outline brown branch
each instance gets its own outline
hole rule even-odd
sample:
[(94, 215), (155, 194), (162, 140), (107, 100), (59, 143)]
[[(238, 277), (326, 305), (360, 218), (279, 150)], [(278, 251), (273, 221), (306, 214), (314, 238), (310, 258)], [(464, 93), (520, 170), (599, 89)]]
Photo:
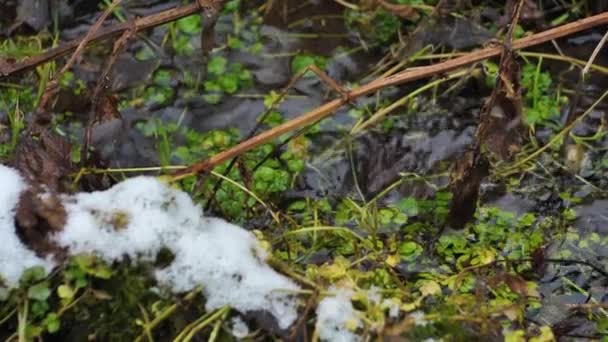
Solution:
[[(333, 100), (322, 105), (314, 110), (242, 142), (237, 145), (210, 158), (196, 163), (188, 168), (174, 173), (171, 180), (178, 180), (199, 172), (210, 169), (219, 164), (251, 150), (284, 134), (315, 122), (330, 115), (336, 110), (345, 104), (350, 100), (373, 93), (386, 87), (399, 85), (450, 71), (500, 55), (502, 47), (489, 47), (484, 49), (472, 52), (466, 55), (433, 65), (408, 69), (395, 75), (373, 81), (349, 92), (348, 96)], [(601, 25), (608, 23), (608, 11), (591, 17), (586, 18), (554, 28), (517, 40), (512, 45), (512, 49), (517, 50), (533, 46)]]
[[(0, 80), (15, 73), (25, 71), (67, 54), (78, 46), (84, 39), (78, 38), (49, 49), (41, 55), (28, 58), (18, 63), (12, 62), (6, 59), (0, 59)], [(135, 25), (139, 31), (149, 29), (199, 12), (203, 9), (209, 7), (214, 7), (217, 0), (199, 0), (191, 4), (171, 9), (137, 19), (135, 21)], [(93, 34), (88, 41), (89, 43), (103, 40), (120, 35), (125, 31), (131, 28), (134, 23), (126, 22), (103, 28)]]

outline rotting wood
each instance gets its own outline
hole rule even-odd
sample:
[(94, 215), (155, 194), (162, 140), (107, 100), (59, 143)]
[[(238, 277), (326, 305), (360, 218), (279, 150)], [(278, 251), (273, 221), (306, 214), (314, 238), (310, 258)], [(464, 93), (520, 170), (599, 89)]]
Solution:
[[(320, 120), (330, 115), (336, 110), (348, 102), (362, 96), (368, 95), (387, 87), (403, 84), (435, 75), (439, 75), (466, 66), (500, 55), (502, 51), (502, 47), (488, 47), (468, 54), (433, 65), (408, 69), (392, 76), (378, 79), (352, 90), (345, 96), (328, 102), (307, 113), (257, 135), (238, 144), (227, 150), (217, 154), (206, 160), (200, 161), (185, 169), (176, 172), (169, 178), (174, 181), (208, 170), (224, 162), (249, 151), (282, 135)], [(514, 51), (537, 45), (578, 32), (602, 25), (608, 24), (608, 11), (591, 17), (586, 18), (554, 28), (514, 41), (511, 47)]]

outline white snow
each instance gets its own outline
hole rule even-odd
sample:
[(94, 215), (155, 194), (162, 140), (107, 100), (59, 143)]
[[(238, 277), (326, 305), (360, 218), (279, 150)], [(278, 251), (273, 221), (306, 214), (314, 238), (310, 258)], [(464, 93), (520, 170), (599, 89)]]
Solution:
[(228, 305), (242, 312), (257, 310), (263, 310), (273, 314), (282, 330), (288, 328), (297, 317), (297, 305), (294, 292), (300, 289), (292, 281), (276, 272), (264, 262), (265, 253), (260, 247), (253, 234), (218, 218), (203, 218), (204, 230), (187, 232), (172, 244), (172, 250), (176, 251), (176, 258), (168, 268), (157, 271), (156, 277), (159, 282), (169, 285), (178, 291), (185, 291), (202, 284), (207, 299), (205, 307), (209, 310), (216, 309)]
[(422, 311), (415, 311), (409, 314), (409, 315), (414, 321), (416, 326), (425, 326), (429, 323), (426, 319), (425, 317), (425, 313)]
[(15, 287), (24, 271), (29, 268), (36, 266), (40, 266), (44, 268), (48, 274), (55, 265), (50, 261), (37, 257), (34, 252), (26, 248), (16, 234), (14, 222), (15, 211), (21, 192), (25, 190), (26, 186), (25, 182), (16, 170), (0, 164), (0, 241), (2, 241), (2, 246), (0, 249), (0, 276), (3, 280), (5, 285), (9, 287)]
[(177, 292), (184, 292), (202, 286), (206, 299), (206, 309), (211, 310), (229, 306), (241, 312), (262, 310), (273, 314), (281, 328), (286, 330), (297, 317), (297, 301), (293, 293), (300, 289), (297, 285), (268, 266), (265, 261), (266, 254), (252, 233), (219, 219), (204, 217), (201, 208), (195, 205), (188, 195), (151, 177), (135, 177), (122, 182), (105, 191), (78, 194), (64, 198), (64, 205), (68, 214), (66, 226), (54, 239), (61, 245), (68, 248), (71, 253), (94, 252), (107, 261), (121, 260), (125, 255), (137, 260), (153, 260), (163, 246), (171, 250), (176, 257), (168, 267), (156, 271), (155, 275), (160, 284), (168, 287)]
[(60, 245), (68, 247), (73, 254), (94, 252), (107, 261), (121, 260), (125, 254), (134, 259), (153, 260), (162, 247), (172, 245), (182, 235), (202, 227), (202, 212), (185, 193), (174, 189), (152, 177), (135, 177), (122, 182), (105, 191), (78, 194), (65, 197), (63, 201), (68, 217), (63, 231), (54, 238)]
[(387, 298), (382, 301), (381, 305), (383, 309), (388, 309), (389, 311), (388, 313), (390, 318), (397, 318), (399, 317), (400, 307), (400, 303), (397, 299), (391, 298)]
[[(170, 249), (176, 258), (166, 268), (156, 270), (155, 276), (161, 286), (167, 286), (175, 292), (185, 292), (201, 286), (206, 298), (206, 308), (210, 310), (229, 306), (243, 313), (251, 311), (265, 311), (273, 314), (281, 328), (287, 329), (297, 317), (298, 300), (294, 293), (301, 289), (294, 282), (273, 270), (265, 261), (266, 254), (253, 234), (239, 227), (216, 218), (204, 217), (201, 208), (194, 204), (188, 195), (154, 178), (148, 177), (135, 177), (122, 182), (105, 191), (62, 196), (62, 201), (67, 213), (66, 225), (62, 231), (51, 237), (54, 242), (68, 250), (70, 254), (94, 253), (109, 262), (122, 260), (126, 255), (134, 261), (149, 261), (154, 259), (163, 247)], [(14, 210), (20, 193), (26, 186), (15, 170), (0, 165), (0, 238), (7, 247), (0, 248), (0, 273), (10, 286), (15, 286), (24, 269), (30, 266), (41, 265), (50, 270), (54, 265), (37, 257), (21, 243), (15, 233), (14, 220)]]
[(232, 335), (237, 338), (242, 339), (251, 333), (250, 332), (249, 328), (247, 325), (239, 316), (234, 316), (231, 320), (231, 326), (232, 324), (231, 331)]
[(321, 341), (341, 342), (362, 341), (361, 337), (355, 334), (353, 330), (363, 326), (361, 321), (352, 305), (351, 300), (353, 294), (351, 290), (347, 289), (340, 289), (332, 286), (329, 290), (333, 294), (326, 297), (318, 304), (316, 312), (317, 316), (316, 328)]

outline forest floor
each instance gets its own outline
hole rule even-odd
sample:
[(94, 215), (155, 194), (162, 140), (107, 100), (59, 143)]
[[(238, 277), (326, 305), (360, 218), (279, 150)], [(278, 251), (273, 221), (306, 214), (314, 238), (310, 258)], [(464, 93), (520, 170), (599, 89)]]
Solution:
[[(216, 1), (218, 9), (179, 1), (22, 1), (0, 4), (0, 163), (18, 169), (30, 188), (15, 211), (0, 208), (0, 237), (14, 234), (39, 257), (53, 256), (58, 263), (51, 272), (31, 267), (13, 287), (5, 273), (0, 292), (0, 338), (7, 341), (48, 340), (54, 341), (319, 340), (335, 341), (608, 340), (608, 100), (608, 49), (605, 44), (608, 20), (537, 43), (517, 45), (542, 32), (608, 12), (606, 1), (436, 1), (430, 0)], [(133, 210), (156, 216), (129, 199), (146, 194), (122, 193), (129, 179), (143, 174), (161, 181), (143, 184), (174, 197), (188, 218), (189, 198), (208, 216), (219, 217), (252, 233), (234, 241), (208, 236), (199, 249), (225, 248), (227, 254), (255, 265), (248, 269), (268, 275), (290, 290), (288, 309), (244, 310), (235, 305), (212, 305), (212, 280), (204, 280), (195, 288), (167, 290), (156, 268), (180, 261), (180, 250), (165, 251), (156, 243), (157, 256), (139, 259), (140, 251), (108, 256), (130, 248), (108, 241), (105, 253), (80, 247), (60, 248), (52, 241), (67, 219), (35, 200), (48, 192), (62, 199), (61, 209), (86, 200), (98, 209), (117, 208), (109, 219), (117, 232), (134, 224)], [(196, 12), (144, 27), (135, 25), (166, 10), (191, 6)], [(95, 38), (74, 52), (74, 46), (58, 57), (47, 52), (117, 28), (124, 28), (105, 40)], [(0, 191), (11, 191), (16, 175), (0, 168)], [(202, 258), (189, 268), (200, 272), (213, 261)], [(233, 225), (214, 226), (241, 237), (242, 230)], [(497, 51), (490, 56), (467, 61), (476, 51)], [(441, 68), (457, 57), (465, 62), (457, 68)], [(440, 66), (422, 77), (408, 77), (431, 66)], [(226, 286), (226, 292), (249, 288), (246, 276), (238, 288)], [(11, 264), (10, 254), (0, 252), (0, 263)], [(244, 255), (231, 250), (242, 243), (247, 246)], [(292, 302), (298, 315), (292, 320), (288, 314)], [(101, 240), (89, 234), (90, 246)], [(255, 136), (273, 131), (262, 141)], [(34, 64), (34, 56), (47, 56)]]

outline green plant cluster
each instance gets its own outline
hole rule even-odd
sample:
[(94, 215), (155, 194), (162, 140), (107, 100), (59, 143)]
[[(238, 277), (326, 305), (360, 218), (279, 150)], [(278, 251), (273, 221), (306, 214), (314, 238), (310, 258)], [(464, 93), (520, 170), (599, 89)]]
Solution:
[[(328, 62), (327, 57), (315, 55), (302, 53), (297, 55), (292, 59), (291, 66), (292, 74), (296, 75), (299, 73), (304, 71), (308, 66), (314, 65), (320, 69), (320, 70), (324, 70), (326, 67)], [(303, 77), (314, 77), (314, 73), (312, 71), (308, 71)]]
[(523, 112), (525, 121), (529, 126), (542, 125), (550, 125), (558, 120), (560, 115), (560, 109), (566, 101), (566, 98), (561, 96), (555, 92), (553, 85), (553, 81), (549, 72), (545, 71), (541, 71), (542, 59), (539, 59), (537, 65), (528, 63), (524, 65), (522, 71), (521, 84), (524, 89), (524, 107)]
[[(350, 29), (361, 33), (363, 37), (375, 43), (384, 44), (394, 41), (405, 22), (398, 14), (390, 11), (382, 6), (376, 5), (370, 5), (371, 9), (365, 8), (368, 6), (363, 6), (359, 8), (355, 9), (350, 8), (345, 11), (345, 21)], [(436, 1), (414, 0), (397, 0), (386, 2), (395, 5), (409, 5), (414, 7), (419, 6), (432, 6), (436, 4)], [(367, 3), (362, 1), (362, 4)]]
[(145, 88), (143, 98), (147, 104), (156, 105), (168, 105), (172, 103), (176, 95), (176, 91), (174, 87), (176, 76), (176, 72), (172, 70), (160, 68), (154, 71), (152, 79), (152, 84)]
[(380, 9), (372, 13), (355, 10), (348, 10), (346, 17), (346, 22), (350, 28), (365, 33), (365, 37), (375, 42), (382, 43), (388, 43), (394, 38), (401, 27), (401, 21), (398, 17), (383, 9)]
[(211, 104), (215, 104), (219, 103), (224, 95), (230, 95), (235, 93), (240, 89), (250, 87), (253, 81), (251, 72), (245, 68), (240, 63), (230, 62), (225, 58), (220, 56), (216, 56), (211, 58), (207, 66), (208, 74), (207, 79), (204, 83), (204, 89), (205, 93), (203, 97), (205, 101)]
[(246, 51), (250, 53), (257, 54), (261, 52), (263, 48), (262, 38), (260, 29), (263, 21), (262, 17), (258, 11), (254, 9), (247, 11), (243, 18), (241, 7), (242, 7), (240, 0), (232, 0), (227, 2), (224, 8), (224, 12), (231, 15), (233, 24), (233, 28), (232, 32), (228, 34), (227, 41), (227, 46), (232, 49)]
[(68, 309), (84, 297), (91, 294), (90, 283), (92, 279), (109, 279), (112, 275), (112, 271), (108, 265), (91, 256), (82, 255), (71, 258), (66, 268), (62, 270), (61, 277), (47, 278), (44, 269), (40, 267), (33, 267), (25, 271), (20, 280), (20, 288), (10, 291), (5, 288), (0, 287), (0, 303), (2, 307), (7, 308), (17, 307), (16, 312), (6, 312), (6, 310), (0, 310), (0, 314), (9, 318), (17, 314), (18, 318), (15, 322), (18, 326), (17, 330), (28, 340), (39, 338), (45, 333), (55, 333), (60, 329), (62, 316)]
[[(528, 126), (533, 127), (541, 125), (557, 128), (560, 115), (560, 110), (566, 102), (567, 98), (561, 95), (556, 91), (553, 79), (548, 71), (543, 71), (541, 67), (543, 59), (539, 58), (536, 64), (528, 62), (524, 63), (521, 72), (521, 84), (523, 96), (523, 117), (524, 121)], [(487, 85), (493, 87), (498, 76), (498, 66), (494, 63), (490, 61), (484, 61), (484, 67), (487, 75), (486, 80)]]
[[(290, 188), (295, 177), (304, 168), (303, 156), (293, 143), (275, 157), (266, 158), (275, 150), (275, 144), (266, 144), (244, 155), (236, 166), (227, 173), (229, 162), (220, 165), (213, 171), (228, 178), (233, 182), (222, 180), (220, 188), (216, 189), (215, 185), (220, 179), (216, 176), (208, 177), (201, 188), (202, 192), (198, 194), (202, 200), (206, 201), (213, 197), (212, 203), (216, 210), (228, 217), (237, 221), (241, 221), (259, 211), (259, 200), (265, 201)], [(149, 120), (138, 125), (143, 134), (156, 140), (161, 165), (168, 166), (174, 161), (179, 163), (190, 164), (203, 160), (232, 146), (238, 142), (239, 134), (235, 129), (225, 130), (214, 130), (203, 133), (190, 129), (178, 126), (174, 123), (164, 123), (159, 120)], [(195, 188), (196, 179), (190, 178), (183, 181), (184, 190), (191, 191)], [(258, 199), (251, 196), (245, 189), (256, 195)], [(183, 144), (177, 144), (178, 139)]]

